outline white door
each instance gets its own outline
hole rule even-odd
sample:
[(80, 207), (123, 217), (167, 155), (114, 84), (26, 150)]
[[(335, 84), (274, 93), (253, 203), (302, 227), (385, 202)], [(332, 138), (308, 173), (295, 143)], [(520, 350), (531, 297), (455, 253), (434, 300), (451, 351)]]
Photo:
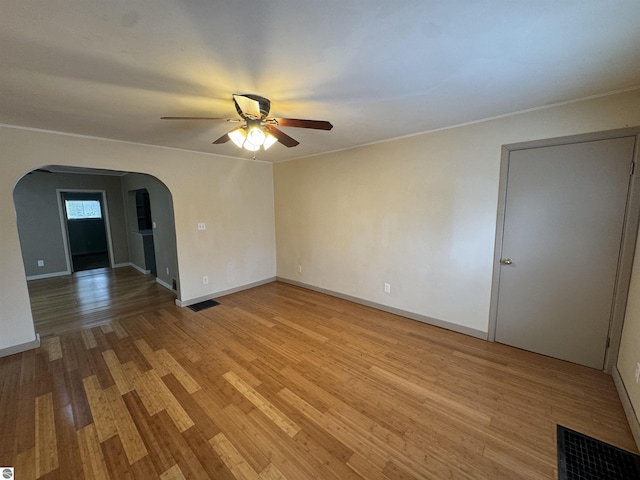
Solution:
[(603, 367), (614, 297), (632, 163), (635, 137), (618, 138), (514, 151), (509, 154), (505, 212), (497, 308), (496, 341), (557, 358), (599, 369)]

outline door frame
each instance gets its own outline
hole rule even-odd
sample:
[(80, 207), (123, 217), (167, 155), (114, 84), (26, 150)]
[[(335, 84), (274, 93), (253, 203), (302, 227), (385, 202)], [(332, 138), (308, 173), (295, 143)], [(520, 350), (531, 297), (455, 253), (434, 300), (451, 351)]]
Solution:
[(60, 218), (63, 241), (65, 248), (65, 257), (67, 268), (67, 272), (70, 274), (74, 273), (73, 266), (71, 259), (71, 254), (68, 229), (65, 207), (63, 201), (63, 195), (65, 192), (74, 193), (86, 193), (101, 194), (102, 215), (105, 225), (105, 230), (109, 255), (109, 260), (110, 268), (114, 268), (114, 258), (108, 208), (106, 194), (106, 190), (84, 189), (68, 189), (56, 189), (56, 193)]
[[(635, 146), (632, 160), (634, 167), (638, 162), (640, 146), (640, 127), (635, 127), (532, 141), (502, 145), (495, 243), (489, 319), (488, 340), (495, 343), (498, 315), (498, 305), (502, 254), (507, 194), (507, 184), (510, 155), (513, 151), (603, 140), (635, 136)], [(634, 257), (640, 219), (640, 184), (635, 171), (630, 173), (630, 181), (625, 214), (621, 247), (616, 278), (612, 314), (610, 319), (607, 348), (605, 354), (604, 371), (610, 373), (616, 363), (619, 350)]]

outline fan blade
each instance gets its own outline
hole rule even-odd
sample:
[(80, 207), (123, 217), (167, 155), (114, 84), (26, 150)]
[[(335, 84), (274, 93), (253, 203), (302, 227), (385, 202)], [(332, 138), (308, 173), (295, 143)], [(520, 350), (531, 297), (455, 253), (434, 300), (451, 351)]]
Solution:
[(205, 117), (192, 117), (164, 116), (160, 118), (166, 120), (218, 120), (230, 122), (238, 122), (241, 120), (228, 118)]
[(274, 118), (268, 120), (274, 120), (278, 126), (285, 127), (307, 128), (312, 129), (326, 130), (330, 130), (334, 127), (330, 122), (326, 121), (310, 120), (301, 119), (281, 118)]
[(257, 119), (261, 119), (260, 106), (259, 102), (253, 99), (243, 95), (234, 94), (233, 97), (235, 104), (236, 102), (237, 109), (242, 115)]
[(265, 125), (265, 129), (275, 137), (276, 137), (278, 141), (287, 147), (294, 147), (300, 143), (280, 130), (274, 127), (269, 125)]
[(211, 143), (214, 144), (222, 144), (227, 142), (231, 139), (230, 138), (228, 135), (228, 133), (225, 133), (225, 134), (213, 142)]

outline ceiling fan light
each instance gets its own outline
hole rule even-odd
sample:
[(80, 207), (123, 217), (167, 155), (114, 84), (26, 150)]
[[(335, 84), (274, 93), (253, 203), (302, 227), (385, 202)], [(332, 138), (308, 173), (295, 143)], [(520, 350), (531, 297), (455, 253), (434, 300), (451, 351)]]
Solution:
[(266, 137), (265, 132), (261, 128), (257, 127), (253, 127), (248, 130), (247, 136), (247, 142), (251, 143), (254, 146), (258, 147), (262, 146), (265, 141)]
[(240, 148), (242, 148), (247, 136), (247, 134), (243, 128), (238, 128), (234, 130), (233, 130), (228, 133), (229, 138), (233, 141), (234, 144)]
[(250, 151), (254, 152), (260, 149), (260, 145), (255, 145), (251, 143), (251, 142), (247, 140), (243, 145), (245, 149)]
[(277, 138), (270, 134), (271, 133), (266, 133), (264, 142), (262, 146), (265, 151), (277, 142)]

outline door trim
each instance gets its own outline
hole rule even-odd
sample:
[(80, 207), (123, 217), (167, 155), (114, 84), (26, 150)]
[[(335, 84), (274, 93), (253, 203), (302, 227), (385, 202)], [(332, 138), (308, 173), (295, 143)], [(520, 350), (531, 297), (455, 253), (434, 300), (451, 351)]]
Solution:
[(70, 274), (74, 273), (71, 258), (69, 238), (65, 209), (63, 201), (63, 195), (65, 192), (74, 193), (92, 193), (101, 195), (101, 202), (103, 218), (105, 225), (105, 230), (109, 255), (110, 268), (114, 268), (115, 263), (112, 242), (108, 208), (106, 194), (106, 190), (84, 189), (56, 189), (63, 241), (65, 248), (65, 258), (67, 266), (67, 273)]
[[(494, 343), (496, 334), (500, 280), (500, 259), (502, 254), (507, 192), (507, 183), (510, 153), (513, 151), (627, 137), (635, 137), (635, 146), (632, 160), (637, 165), (640, 148), (640, 126), (614, 130), (503, 145), (501, 155), (496, 228), (488, 333), (487, 340)], [(609, 345), (605, 354), (604, 371), (610, 373), (616, 364), (620, 343), (635, 251), (638, 228), (640, 221), (640, 182), (636, 171), (630, 178), (629, 191), (627, 200), (620, 253), (618, 263), (612, 313), (609, 328)]]

